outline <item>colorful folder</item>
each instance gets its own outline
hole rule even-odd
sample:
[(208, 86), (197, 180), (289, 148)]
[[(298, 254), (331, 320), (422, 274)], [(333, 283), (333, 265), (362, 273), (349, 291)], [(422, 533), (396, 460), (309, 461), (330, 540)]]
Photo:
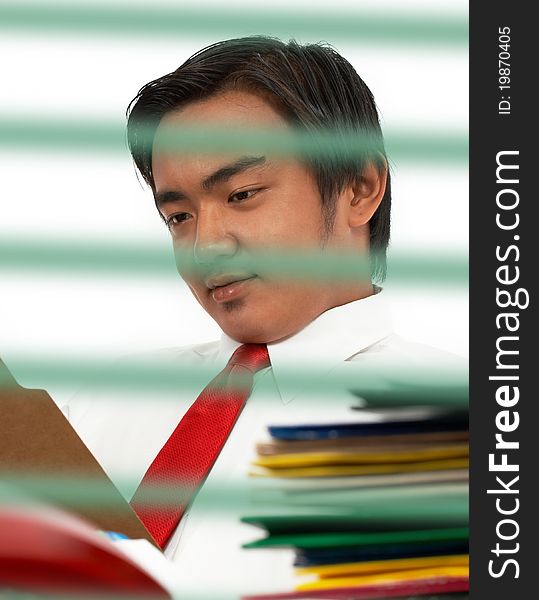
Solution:
[[(245, 548), (293, 548), (296, 554), (295, 565), (299, 581), (294, 592), (250, 597), (250, 600), (280, 600), (300, 598), (352, 599), (397, 598), (463, 598), (467, 595), (469, 575), (468, 542), (468, 413), (463, 407), (461, 388), (449, 391), (458, 399), (443, 409), (435, 401), (433, 410), (410, 410), (413, 394), (401, 386), (398, 397), (387, 403), (392, 409), (373, 421), (273, 425), (268, 428), (272, 440), (257, 444), (258, 457), (253, 461), (251, 474), (256, 478), (252, 498), (264, 509), (241, 520), (263, 529), (266, 536), (245, 544)], [(425, 387), (420, 393), (422, 406), (429, 407)], [(378, 405), (389, 398), (387, 389), (378, 395)]]

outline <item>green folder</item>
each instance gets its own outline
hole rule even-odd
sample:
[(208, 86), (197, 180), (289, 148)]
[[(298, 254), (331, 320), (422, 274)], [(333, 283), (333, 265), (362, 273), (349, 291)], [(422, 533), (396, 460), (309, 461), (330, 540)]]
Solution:
[(416, 508), (409, 505), (404, 508), (398, 507), (393, 514), (386, 514), (382, 511), (373, 510), (342, 514), (326, 513), (314, 514), (271, 516), (249, 516), (244, 521), (262, 526), (272, 535), (312, 532), (385, 531), (422, 529), (442, 527), (460, 527), (468, 525), (468, 500), (464, 498), (445, 502), (442, 510), (431, 510), (425, 511), (424, 507)]
[(258, 503), (262, 516), (248, 518), (248, 522), (255, 522), (273, 533), (283, 533), (323, 530), (328, 531), (347, 530), (351, 527), (356, 529), (381, 530), (448, 527), (462, 527), (468, 525), (469, 502), (468, 487), (467, 483), (440, 483), (403, 486), (399, 488), (390, 487), (311, 491), (307, 494), (288, 494), (277, 490), (269, 491), (265, 498), (260, 494)]
[(366, 408), (370, 409), (425, 406), (463, 410), (467, 410), (469, 403), (469, 389), (466, 381), (425, 381), (409, 379), (392, 379), (388, 377), (376, 383), (371, 382), (354, 386), (349, 390), (355, 395), (363, 399), (367, 404), (355, 408)]
[[(265, 538), (244, 544), (244, 548), (293, 547), (302, 549), (317, 548), (328, 548), (348, 546), (378, 546), (387, 544), (426, 543), (452, 541), (467, 541), (469, 536), (469, 528), (445, 528), (443, 529), (428, 529), (405, 531), (360, 532), (344, 532), (336, 533), (332, 532), (271, 535)], [(246, 517), (241, 521), (254, 524), (261, 524), (262, 517)]]

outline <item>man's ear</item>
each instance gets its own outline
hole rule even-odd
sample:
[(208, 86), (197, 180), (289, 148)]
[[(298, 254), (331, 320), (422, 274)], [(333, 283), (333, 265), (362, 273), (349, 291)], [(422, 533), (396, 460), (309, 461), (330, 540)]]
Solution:
[(379, 166), (375, 165), (373, 161), (369, 160), (365, 165), (362, 173), (351, 186), (351, 197), (349, 208), (349, 226), (354, 228), (366, 225), (370, 220), (376, 211), (385, 194), (387, 177), (387, 165), (384, 159), (384, 164)]

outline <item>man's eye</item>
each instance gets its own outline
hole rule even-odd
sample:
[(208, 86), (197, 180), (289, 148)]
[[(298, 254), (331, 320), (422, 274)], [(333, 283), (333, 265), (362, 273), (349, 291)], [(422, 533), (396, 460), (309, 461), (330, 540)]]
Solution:
[(229, 202), (241, 202), (246, 200), (250, 198), (254, 195), (259, 191), (258, 189), (255, 189), (251, 190), (245, 190), (237, 192), (233, 194), (229, 197)]
[(173, 215), (166, 219), (166, 224), (169, 228), (182, 223), (187, 220), (190, 216), (189, 213), (181, 213)]

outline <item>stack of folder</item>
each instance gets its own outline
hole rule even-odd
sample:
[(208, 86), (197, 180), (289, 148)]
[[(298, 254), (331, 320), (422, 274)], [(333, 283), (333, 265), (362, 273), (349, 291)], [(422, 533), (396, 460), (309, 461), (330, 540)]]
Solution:
[(404, 406), (379, 411), (379, 420), (306, 425), (269, 427), (271, 441), (257, 445), (258, 457), (253, 466), (253, 475), (259, 476), (254, 497), (273, 507), (243, 518), (244, 522), (263, 528), (267, 537), (246, 544), (247, 548), (294, 548), (296, 573), (300, 579), (295, 591), (250, 598), (337, 598), (348, 599), (425, 597), (462, 598), (468, 595), (468, 411), (462, 407), (436, 406), (427, 407), (425, 402), (421, 411)]

